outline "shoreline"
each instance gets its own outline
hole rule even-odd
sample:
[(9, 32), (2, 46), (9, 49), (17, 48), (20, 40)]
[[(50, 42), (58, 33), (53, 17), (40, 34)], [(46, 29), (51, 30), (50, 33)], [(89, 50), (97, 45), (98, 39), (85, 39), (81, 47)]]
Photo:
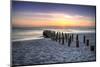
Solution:
[(44, 39), (42, 38), (36, 38), (32, 37), (34, 38), (28, 38), (20, 39), (12, 40), (12, 42), (14, 42), (25, 41), (33, 40)]
[[(19, 39), (11, 40), (12, 42), (25, 41), (30, 40), (34, 40), (43, 39), (45, 37), (41, 36), (40, 37), (34, 38), (35, 37), (27, 38)], [(70, 34), (95, 34), (96, 36), (96, 33), (94, 32), (88, 32), (86, 33), (67, 33)]]

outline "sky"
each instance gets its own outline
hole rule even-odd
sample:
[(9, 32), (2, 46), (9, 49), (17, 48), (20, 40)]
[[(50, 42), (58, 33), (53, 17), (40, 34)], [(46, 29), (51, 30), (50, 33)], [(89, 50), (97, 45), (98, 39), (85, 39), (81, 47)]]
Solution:
[(49, 26), (54, 27), (52, 26), (57, 27), (95, 27), (95, 18), (96, 10), (95, 6), (89, 6), (77, 5), (65, 4), (49, 3), (32, 2), (18, 1), (12, 1), (12, 25), (15, 27), (51, 27)]

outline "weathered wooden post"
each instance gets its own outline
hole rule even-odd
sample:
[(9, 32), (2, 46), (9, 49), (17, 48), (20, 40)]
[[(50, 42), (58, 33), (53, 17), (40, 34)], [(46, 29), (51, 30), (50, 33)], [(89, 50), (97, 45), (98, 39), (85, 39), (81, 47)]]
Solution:
[(70, 47), (71, 41), (71, 35), (68, 39), (68, 47)]
[(59, 31), (59, 44), (61, 41), (61, 35)]
[(43, 36), (46, 38), (51, 38), (51, 31), (49, 30), (44, 30), (43, 32)]
[(76, 40), (78, 40), (78, 33), (76, 36)]
[(71, 43), (73, 40), (73, 35), (71, 33), (70, 37), (71, 35)]
[(52, 40), (54, 40), (54, 31), (52, 31)]
[(83, 43), (85, 43), (86, 39), (85, 34), (83, 37)]
[(78, 33), (76, 36), (76, 47), (79, 47), (79, 42)]
[(57, 32), (53, 31), (53, 39), (55, 42), (56, 38), (56, 33)]
[(90, 47), (90, 51), (94, 51), (95, 49), (95, 48), (92, 44)]
[(55, 31), (51, 31), (51, 39), (54, 40), (55, 40)]
[(69, 35), (70, 43), (71, 41), (71, 35)]
[(58, 38), (58, 31), (56, 34), (56, 39), (55, 39), (57, 42)]
[(68, 36), (65, 32), (65, 39), (67, 43), (68, 40)]
[(89, 40), (87, 38), (86, 43), (86, 45), (89, 46)]
[(62, 44), (64, 44), (64, 33), (62, 31)]

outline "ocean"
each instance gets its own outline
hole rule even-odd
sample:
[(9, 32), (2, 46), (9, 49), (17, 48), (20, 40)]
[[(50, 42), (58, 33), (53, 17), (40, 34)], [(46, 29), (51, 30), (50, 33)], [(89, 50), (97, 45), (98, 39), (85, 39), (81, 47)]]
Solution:
[(94, 28), (92, 29), (88, 29), (84, 28), (86, 29), (80, 28), (69, 28), (65, 29), (67, 28), (63, 29), (57, 29), (53, 28), (55, 29), (51, 28), (53, 29), (50, 28), (46, 29), (48, 28), (44, 29), (36, 29), (38, 28), (35, 29), (31, 28), (31, 29), (17, 28), (13, 28), (12, 31), (11, 36), (11, 40), (14, 41), (20, 41), (27, 40), (38, 39), (42, 39), (43, 38), (42, 34), (43, 30), (51, 30), (59, 32), (70, 33), (77, 33), (75, 34), (82, 33), (95, 33), (95, 29)]

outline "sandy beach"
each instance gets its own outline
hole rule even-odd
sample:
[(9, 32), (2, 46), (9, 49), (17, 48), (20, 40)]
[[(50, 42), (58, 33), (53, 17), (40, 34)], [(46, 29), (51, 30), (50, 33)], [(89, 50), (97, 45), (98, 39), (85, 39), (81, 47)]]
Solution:
[(86, 36), (86, 39), (87, 37), (90, 41), (90, 45), (94, 45), (95, 47), (95, 34), (93, 33), (86, 33), (86, 34), (85, 33), (83, 34), (78, 34), (79, 36), (79, 46), (77, 49), (76, 44), (75, 38), (76, 36), (74, 33), (74, 39), (70, 46), (71, 47), (68, 47), (68, 43), (66, 42), (62, 45), (61, 43), (54, 41), (49, 38), (47, 38), (32, 40), (22, 41), (12, 42), (12, 64), (13, 66), (20, 65), (18, 66), (25, 65), (31, 65), (44, 64), (57, 63), (78, 62), (91, 61), (95, 61), (96, 59), (96, 50), (92, 51), (90, 51), (90, 46), (85, 46), (87, 45), (83, 43), (83, 35), (85, 34)]

